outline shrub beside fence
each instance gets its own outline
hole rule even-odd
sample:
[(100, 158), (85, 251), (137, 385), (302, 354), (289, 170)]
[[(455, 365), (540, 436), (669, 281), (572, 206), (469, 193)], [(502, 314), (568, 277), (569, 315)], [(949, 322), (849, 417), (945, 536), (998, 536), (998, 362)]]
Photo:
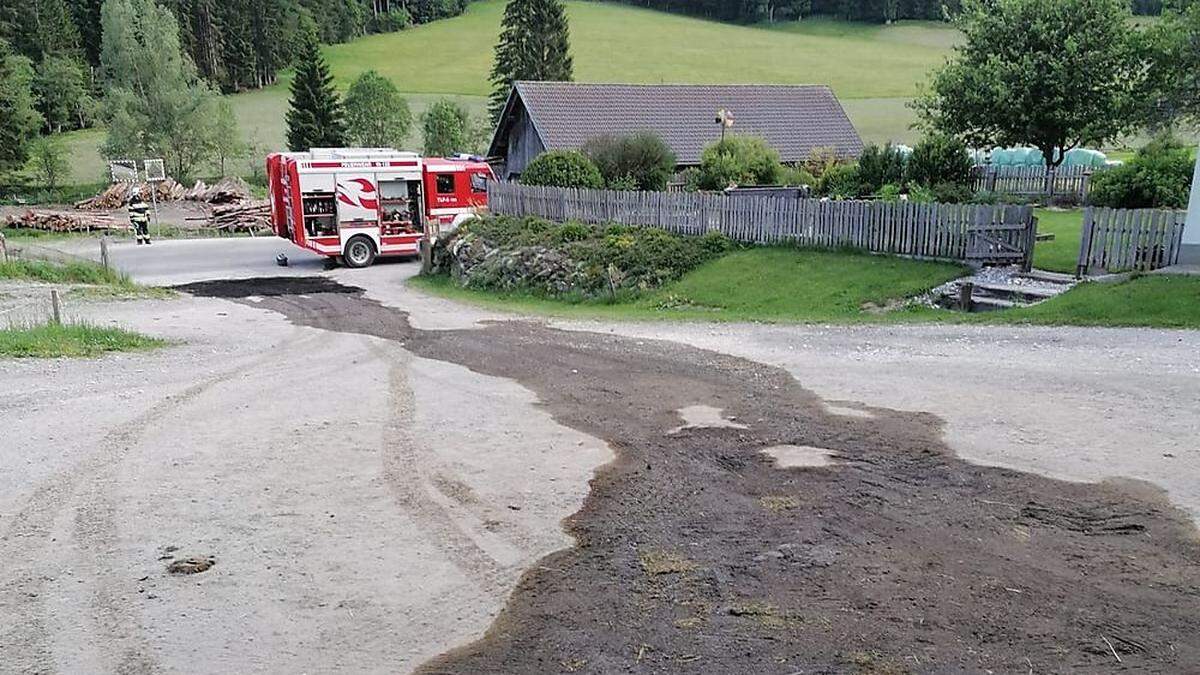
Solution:
[(1042, 166), (1000, 166), (989, 165), (973, 167), (972, 174), (975, 190), (999, 193), (1022, 197), (1074, 197), (1083, 202), (1088, 196), (1091, 176), (1098, 170), (1092, 167), (1076, 166), (1049, 168)]
[(1135, 270), (1147, 271), (1175, 264), (1179, 259), (1186, 216), (1185, 211), (1144, 209), (1134, 210), (1088, 207), (1084, 212), (1080, 251), (1077, 268), (1078, 277), (1098, 271), (1115, 272)]
[(656, 227), (678, 234), (699, 235), (716, 230), (739, 242), (762, 244), (792, 244), (809, 247), (850, 247), (875, 252), (968, 262), (972, 264), (1020, 264), (1027, 268), (1031, 260), (1037, 225), (1030, 206), (924, 204), (872, 201), (833, 201), (777, 196), (742, 196), (733, 199), (718, 193), (633, 192), (546, 187), (494, 182), (489, 183), (489, 207), (494, 213), (517, 216), (536, 216), (562, 222), (573, 220), (595, 224), (612, 223)]

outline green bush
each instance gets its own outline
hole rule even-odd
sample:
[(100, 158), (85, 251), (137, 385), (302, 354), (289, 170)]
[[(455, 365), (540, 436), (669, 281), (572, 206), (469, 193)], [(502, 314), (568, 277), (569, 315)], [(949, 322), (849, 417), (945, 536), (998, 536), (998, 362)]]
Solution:
[(520, 179), (523, 184), (577, 188), (602, 188), (604, 184), (603, 178), (595, 164), (581, 152), (556, 150), (542, 153), (532, 160), (521, 175)]
[[(583, 298), (610, 297), (615, 289), (633, 294), (659, 286), (730, 250), (733, 244), (724, 234), (714, 231), (699, 237), (678, 236), (660, 229), (618, 225), (596, 226), (575, 222), (558, 224), (536, 218), (517, 218), (498, 216), (472, 221), (436, 243), (434, 258), (441, 263), (440, 273), (450, 272), (447, 261), (458, 240), (483, 241), (485, 248), (481, 262), (459, 282), (474, 288), (494, 290), (524, 290), (540, 294)], [(570, 270), (570, 289), (561, 287), (564, 275), (547, 273), (548, 269), (562, 270), (558, 263), (565, 260)], [(473, 245), (461, 247), (469, 254)]]
[(781, 184), (788, 186), (816, 186), (817, 180), (805, 167), (785, 165), (780, 170), (779, 180)]
[(866, 195), (878, 193), (885, 185), (893, 185), (899, 188), (904, 185), (905, 171), (905, 160), (900, 150), (889, 144), (882, 147), (873, 144), (866, 147), (860, 156), (858, 162), (858, 177), (860, 185), (857, 194)]
[(910, 183), (930, 187), (935, 187), (942, 184), (952, 184), (966, 187), (971, 184), (971, 172), (973, 164), (964, 143), (959, 139), (939, 134), (925, 136), (914, 148), (908, 161), (907, 176)]
[(859, 175), (857, 166), (850, 164), (840, 164), (827, 169), (818, 181), (817, 189), (819, 194), (837, 199), (855, 198), (859, 195), (862, 184)]
[(702, 174), (698, 167), (690, 167), (681, 172), (681, 179), (683, 183), (683, 189), (687, 192), (698, 192), (701, 188)]
[(910, 188), (910, 193), (920, 189), (929, 192), (931, 196), (930, 201), (935, 201), (939, 203), (969, 203), (974, 200), (975, 194), (969, 183), (940, 182), (928, 187), (923, 184), (916, 184)]
[(901, 189), (897, 184), (888, 183), (890, 184), (883, 185), (877, 192), (879, 200), (892, 203), (901, 201)]
[[(925, 204), (942, 201), (937, 198), (935, 191), (920, 185), (911, 186), (908, 194), (910, 202), (914, 203)], [(971, 200), (969, 193), (967, 201)]]
[(1163, 136), (1155, 139), (1139, 150), (1133, 158), (1123, 165), (1095, 173), (1092, 178), (1089, 198), (1092, 204), (1117, 208), (1186, 208), (1194, 166), (1189, 149), (1172, 138)]
[(779, 154), (762, 139), (750, 136), (736, 136), (732, 135), (707, 147), (701, 157), (699, 188), (711, 190), (722, 190), (730, 186), (776, 185), (780, 182), (781, 166)]
[(606, 135), (592, 139), (584, 145), (583, 151), (596, 165), (610, 189), (629, 189), (651, 191), (663, 191), (674, 174), (676, 159), (674, 154), (658, 135), (647, 131), (625, 136)]

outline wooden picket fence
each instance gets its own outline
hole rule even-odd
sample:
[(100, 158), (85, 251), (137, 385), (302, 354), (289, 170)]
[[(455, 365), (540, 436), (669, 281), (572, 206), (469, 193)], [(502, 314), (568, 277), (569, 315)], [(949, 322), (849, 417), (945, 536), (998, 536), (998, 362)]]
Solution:
[(960, 205), (870, 201), (834, 201), (778, 196), (742, 196), (734, 198), (718, 193), (634, 192), (544, 187), (495, 182), (489, 184), (489, 209), (495, 213), (516, 216), (536, 216), (560, 222), (572, 220), (596, 224), (609, 223), (656, 227), (678, 234), (699, 235), (716, 230), (739, 242), (759, 244), (792, 244), (804, 247), (850, 248), (924, 258), (964, 261), (973, 264), (1018, 264), (1029, 268), (1036, 234), (1036, 219), (1030, 206)]
[(989, 166), (975, 166), (972, 172), (975, 190), (993, 192), (1022, 197), (1074, 197), (1084, 202), (1089, 194), (1091, 178), (1098, 169), (1090, 167), (1076, 166), (1049, 168), (1042, 166)]
[(1084, 212), (1080, 251), (1076, 275), (1081, 276), (1097, 272), (1115, 272), (1135, 270), (1148, 271), (1178, 263), (1186, 217), (1186, 211), (1144, 209), (1136, 210), (1088, 207)]

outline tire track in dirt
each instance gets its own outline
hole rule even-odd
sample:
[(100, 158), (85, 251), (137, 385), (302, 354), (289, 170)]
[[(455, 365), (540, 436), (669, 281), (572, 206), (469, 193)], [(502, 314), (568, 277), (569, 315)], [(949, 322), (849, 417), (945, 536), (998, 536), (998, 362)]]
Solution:
[(437, 464), (437, 459), (413, 433), (414, 423), (415, 399), (407, 380), (408, 368), (413, 357), (407, 353), (389, 350), (377, 344), (371, 344), (370, 348), (380, 359), (389, 364), (389, 394), (391, 413), (387, 429), (387, 438), (392, 440), (383, 446), (383, 475), (396, 503), (421, 526), (423, 533), (430, 537), (433, 543), (445, 552), (445, 557), (463, 572), (489, 597), (500, 600), (507, 595), (515, 575), (487, 553), (455, 521), (451, 514), (431, 494), (432, 478), (425, 469)]
[[(274, 354), (264, 354), (244, 364), (223, 371), (165, 397), (140, 414), (106, 434), (91, 454), (71, 467), (44, 481), (33, 493), (24, 507), (13, 516), (0, 542), (0, 558), (11, 573), (0, 592), (12, 599), (9, 608), (16, 621), (0, 633), (6, 663), (26, 672), (52, 672), (56, 670), (48, 631), (43, 596), (48, 578), (37, 572), (51, 544), (50, 535), (62, 511), (76, 502), (73, 533), (81, 552), (88, 556), (79, 569), (91, 571), (92, 594), (93, 629), (104, 637), (105, 653), (113, 653), (113, 645), (122, 645), (118, 660), (106, 665), (109, 672), (144, 673), (156, 670), (133, 607), (121, 599), (121, 591), (108, 584), (115, 574), (114, 547), (118, 540), (112, 487), (116, 483), (118, 467), (146, 430), (168, 418), (211, 389), (274, 359)], [(283, 347), (319, 338), (296, 336), (283, 341)], [(137, 595), (134, 589), (125, 589), (132, 598)]]
[[(393, 340), (415, 354), (518, 382), (532, 391), (557, 422), (608, 441), (618, 458), (597, 473), (582, 509), (564, 523), (577, 545), (548, 555), (521, 577), (505, 608), (484, 637), (425, 665), (425, 673), (624, 672), (670, 673), (1019, 672), (1200, 672), (1200, 538), (1190, 518), (1170, 505), (1159, 490), (1127, 482), (1080, 484), (961, 461), (941, 440), (942, 421), (932, 415), (859, 407), (866, 415), (839, 415), (782, 369), (681, 345), (504, 322), (469, 330), (422, 331), (411, 328), (405, 316), (325, 278), (208, 283), (190, 287), (195, 294), (231, 298), (265, 296), (256, 306), (281, 312), (296, 324)], [(837, 461), (823, 468), (781, 469), (762, 450), (779, 444), (823, 449)], [(746, 428), (691, 428), (670, 434), (682, 421), (677, 411), (699, 405), (722, 409)]]

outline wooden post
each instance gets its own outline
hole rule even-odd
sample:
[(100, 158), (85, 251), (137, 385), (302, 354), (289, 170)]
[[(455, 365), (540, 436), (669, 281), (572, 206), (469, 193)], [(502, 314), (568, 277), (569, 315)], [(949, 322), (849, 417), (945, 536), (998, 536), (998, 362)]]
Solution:
[(61, 325), (62, 322), (61, 317), (61, 300), (57, 289), (52, 289), (51, 292), (52, 314), (52, 320), (55, 325)]
[(100, 250), (101, 264), (106, 270), (110, 269), (109, 244), (109, 238), (107, 234), (103, 234), (100, 239)]
[(0, 232), (0, 263), (7, 263), (9, 259), (8, 254), (6, 239), (4, 235)]
[(958, 302), (960, 310), (966, 312), (970, 312), (972, 308), (973, 283), (969, 282), (966, 282), (959, 285), (959, 297)]
[(429, 275), (432, 271), (432, 266), (431, 245), (428, 237), (424, 237), (420, 240), (419, 251), (421, 267), (421, 275)]

